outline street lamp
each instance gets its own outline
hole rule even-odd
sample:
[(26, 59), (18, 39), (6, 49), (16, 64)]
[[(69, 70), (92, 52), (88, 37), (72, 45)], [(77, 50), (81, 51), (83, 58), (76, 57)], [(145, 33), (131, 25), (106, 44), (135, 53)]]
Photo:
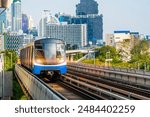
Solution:
[(110, 66), (110, 60), (111, 62), (110, 57), (110, 51), (106, 52), (106, 64), (108, 61), (108, 66)]

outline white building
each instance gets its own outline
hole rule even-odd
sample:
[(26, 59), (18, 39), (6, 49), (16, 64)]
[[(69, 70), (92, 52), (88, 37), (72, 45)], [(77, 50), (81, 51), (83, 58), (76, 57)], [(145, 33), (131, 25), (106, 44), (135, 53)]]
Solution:
[(105, 41), (106, 45), (113, 46), (115, 46), (114, 34), (106, 34), (105, 37)]
[(39, 24), (39, 28), (38, 33), (40, 38), (46, 37), (46, 27), (48, 23), (54, 24), (58, 24), (59, 22), (57, 18), (52, 16), (49, 10), (44, 10), (42, 13), (42, 18), (40, 20)]
[(24, 46), (34, 41), (33, 35), (31, 34), (24, 34), (23, 37), (23, 46)]
[(34, 26), (33, 23), (33, 20), (31, 16), (28, 17), (29, 21), (29, 28), (31, 31)]
[(12, 31), (17, 32), (20, 30), (22, 30), (22, 17), (21, 4), (21, 0), (14, 0), (12, 6)]
[(115, 44), (117, 42), (121, 42), (126, 39), (131, 39), (131, 36), (130, 31), (114, 31), (114, 38)]
[(65, 44), (69, 44), (71, 46), (76, 46), (76, 48), (80, 48), (87, 45), (87, 25), (85, 24), (70, 24), (65, 23), (61, 24), (47, 24), (46, 31), (46, 37), (52, 38), (56, 38), (64, 40), (67, 43)]

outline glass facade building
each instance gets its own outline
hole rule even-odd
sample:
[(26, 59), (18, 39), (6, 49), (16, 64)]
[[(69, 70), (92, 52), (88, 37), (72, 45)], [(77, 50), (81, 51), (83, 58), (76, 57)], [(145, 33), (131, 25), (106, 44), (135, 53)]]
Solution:
[(16, 33), (6, 33), (8, 34), (4, 34), (4, 49), (14, 50), (14, 51), (18, 52), (19, 48), (22, 47), (23, 43), (23, 35), (19, 35)]
[[(6, 11), (4, 12), (0, 15), (0, 33), (3, 33), (5, 28), (6, 28)], [(0, 13), (2, 10), (3, 9), (0, 9)]]
[(70, 47), (74, 48), (75, 49), (81, 48), (87, 45), (87, 25), (85, 24), (48, 24), (46, 28), (46, 37), (53, 38), (61, 39), (65, 41), (67, 46)]
[(80, 3), (76, 5), (76, 15), (77, 16), (73, 17), (66, 15), (63, 14), (58, 17), (60, 22), (67, 22), (69, 24), (87, 24), (87, 39), (88, 45), (90, 41), (91, 42), (95, 45), (95, 44), (103, 41), (103, 15), (99, 15), (98, 12), (98, 3), (96, 1), (92, 0), (80, 0)]
[(80, 0), (80, 3), (76, 5), (76, 15), (83, 15), (94, 14), (98, 14), (98, 3), (96, 1), (92, 0)]
[(103, 39), (103, 16), (101, 15), (83, 15), (81, 16), (77, 16), (72, 18), (71, 23), (74, 24), (87, 24), (88, 29), (87, 27), (88, 38), (88, 42), (90, 41), (94, 43), (95, 44), (97, 40), (99, 40)]
[(22, 30), (22, 18), (21, 5), (21, 0), (14, 0), (12, 4), (12, 31), (17, 32), (20, 30)]
[(27, 15), (26, 14), (22, 14), (22, 27), (23, 33), (27, 33), (28, 35), (29, 24), (29, 20)]

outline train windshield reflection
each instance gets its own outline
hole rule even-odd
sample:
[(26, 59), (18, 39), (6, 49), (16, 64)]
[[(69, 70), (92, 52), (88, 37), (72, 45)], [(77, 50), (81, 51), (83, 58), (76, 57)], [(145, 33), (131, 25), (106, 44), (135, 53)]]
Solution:
[(39, 43), (35, 45), (35, 61), (40, 64), (48, 64), (46, 65), (50, 64), (48, 65), (55, 64), (59, 64), (65, 61), (65, 45), (61, 43), (56, 43), (58, 44), (54, 43)]

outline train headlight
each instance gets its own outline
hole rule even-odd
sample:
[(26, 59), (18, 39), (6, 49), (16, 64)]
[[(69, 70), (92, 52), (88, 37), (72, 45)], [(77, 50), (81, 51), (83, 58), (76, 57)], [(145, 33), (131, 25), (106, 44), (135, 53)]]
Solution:
[(42, 60), (38, 59), (35, 61), (38, 63), (42, 63)]
[(64, 59), (62, 58), (57, 58), (57, 61), (60, 63), (64, 62)]

